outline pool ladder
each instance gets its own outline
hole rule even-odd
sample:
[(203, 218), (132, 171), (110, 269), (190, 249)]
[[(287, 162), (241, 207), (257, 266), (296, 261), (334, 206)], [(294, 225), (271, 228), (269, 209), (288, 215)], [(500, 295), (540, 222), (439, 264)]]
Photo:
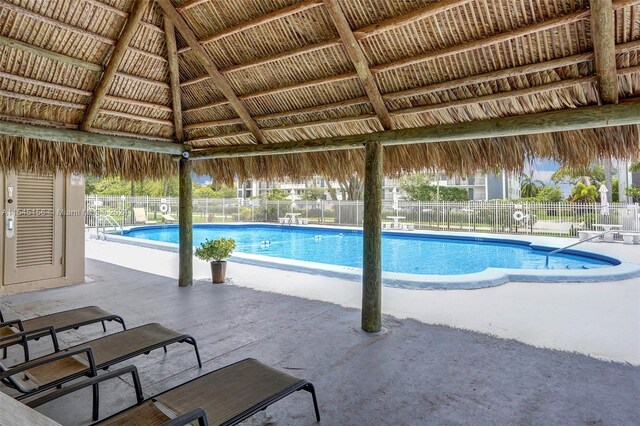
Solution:
[(584, 240), (581, 240), (561, 248), (556, 249), (548, 253), (547, 252), (545, 263), (545, 269), (549, 269), (549, 259), (551, 255), (555, 254), (570, 248), (586, 242), (590, 241), (594, 239), (599, 238), (610, 232), (614, 232), (613, 230), (609, 230), (603, 232), (599, 234), (588, 238)]
[(102, 228), (103, 239), (106, 240), (106, 231), (107, 227), (113, 227), (114, 231), (119, 228), (122, 234), (123, 230), (121, 225), (110, 215), (98, 215), (96, 218), (96, 239), (100, 239), (100, 228)]

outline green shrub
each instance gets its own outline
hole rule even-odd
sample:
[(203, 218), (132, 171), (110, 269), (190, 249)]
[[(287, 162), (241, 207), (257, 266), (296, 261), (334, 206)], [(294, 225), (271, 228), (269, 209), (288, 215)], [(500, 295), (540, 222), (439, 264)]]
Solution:
[(220, 239), (212, 240), (207, 239), (195, 250), (195, 256), (200, 259), (206, 261), (221, 261), (229, 257), (235, 248), (236, 244), (234, 239), (218, 238)]

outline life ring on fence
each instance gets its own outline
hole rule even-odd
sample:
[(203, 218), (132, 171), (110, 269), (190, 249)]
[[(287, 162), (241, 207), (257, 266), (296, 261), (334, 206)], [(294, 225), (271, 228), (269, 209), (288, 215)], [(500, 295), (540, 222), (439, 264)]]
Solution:
[(514, 220), (518, 221), (522, 221), (524, 219), (525, 215), (521, 211), (517, 211), (513, 213), (513, 216)]
[(169, 209), (168, 205), (163, 203), (163, 204), (160, 205), (160, 211), (163, 213), (167, 213), (168, 211), (168, 207)]

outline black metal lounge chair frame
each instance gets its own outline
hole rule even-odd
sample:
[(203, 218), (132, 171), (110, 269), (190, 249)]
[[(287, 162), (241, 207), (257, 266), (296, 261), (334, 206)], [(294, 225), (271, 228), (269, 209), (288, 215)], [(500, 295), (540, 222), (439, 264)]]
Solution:
[[(142, 349), (97, 365), (91, 347), (77, 350), (72, 348), (60, 350), (55, 331), (51, 326), (49, 332), (54, 343), (55, 353), (7, 368), (0, 363), (0, 381), (6, 385), (22, 393), (15, 398), (20, 401), (40, 393), (55, 388), (60, 388), (64, 384), (84, 376), (96, 377), (99, 370), (108, 370), (111, 366), (143, 354), (147, 355), (153, 350), (161, 348), (167, 353), (167, 346), (174, 343), (187, 343), (193, 345), (199, 368), (203, 368), (197, 344), (194, 338), (189, 335), (182, 335), (173, 339), (169, 339), (157, 344), (151, 345)], [(18, 384), (12, 376), (38, 366), (85, 353), (90, 366), (84, 371), (69, 375), (40, 387), (31, 391), (27, 391)], [(97, 381), (93, 389), (93, 419), (97, 420), (99, 416), (99, 391)], [(24, 332), (11, 336), (14, 337), (19, 335), (26, 341), (28, 332)], [(42, 332), (42, 330), (34, 330), (33, 332)]]
[[(26, 338), (17, 334), (6, 336), (0, 339), (0, 347), (3, 351), (2, 359), (6, 359), (8, 347), (16, 345), (22, 346), (24, 351), (24, 360), (29, 362), (29, 357), (28, 340), (37, 340), (49, 334), (49, 327), (31, 330)], [(90, 320), (77, 322), (69, 326), (56, 328), (56, 332), (62, 332), (72, 329), (77, 330), (81, 327), (93, 324), (101, 323), (104, 332), (107, 332), (105, 322), (109, 322), (114, 321), (122, 325), (124, 331), (126, 327), (124, 319), (120, 315), (108, 314), (110, 315), (95, 318)], [(21, 333), (25, 333), (24, 321), (29, 321), (17, 319), (5, 321), (2, 312), (0, 310), (0, 328), (5, 327), (17, 326)], [(17, 337), (21, 337), (19, 341), (12, 341)], [(8, 344), (3, 344), (3, 341), (13, 342)], [(56, 312), (57, 315), (62, 312)]]
[[(50, 393), (26, 403), (30, 407), (34, 408), (80, 389), (90, 386), (96, 387), (101, 382), (113, 378), (128, 374), (132, 375), (137, 400), (137, 404), (119, 412), (103, 420), (105, 421), (112, 417), (119, 415), (148, 401), (156, 398), (166, 393), (197, 380), (203, 376), (188, 381), (147, 399), (143, 398), (142, 390), (136, 366), (129, 366), (106, 374), (87, 379), (81, 382)], [(311, 393), (317, 422), (321, 421), (315, 388), (311, 382), (301, 379), (299, 382), (273, 395), (218, 426), (230, 426), (235, 425), (264, 410), (274, 403), (297, 391), (304, 390)], [(167, 422), (162, 426), (183, 426), (197, 420), (200, 426), (207, 426), (206, 412), (200, 408), (196, 408)], [(206, 374), (211, 374), (247, 360), (243, 360)], [(97, 402), (94, 397), (94, 421), (96, 420), (95, 415), (98, 411)]]

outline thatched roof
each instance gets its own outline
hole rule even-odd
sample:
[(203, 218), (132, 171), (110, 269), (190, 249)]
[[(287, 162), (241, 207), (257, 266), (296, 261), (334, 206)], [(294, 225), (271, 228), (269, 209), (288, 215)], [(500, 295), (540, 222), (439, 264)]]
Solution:
[[(0, 120), (165, 141), (183, 140), (195, 150), (218, 146), (285, 142), (481, 120), (595, 105), (612, 101), (603, 97), (602, 80), (595, 67), (590, 5), (588, 0), (233, 0), (171, 0), (201, 46), (195, 50), (177, 25), (177, 56), (183, 136), (176, 129), (170, 67), (172, 46), (168, 46), (161, 2), (150, 1), (141, 12), (141, 25), (134, 25), (128, 46), (118, 42), (127, 37), (126, 24), (136, 15), (136, 0), (0, 0)], [(466, 173), (478, 169), (503, 168), (518, 169), (532, 156), (551, 158), (570, 164), (580, 164), (598, 157), (637, 158), (640, 151), (637, 125), (529, 136), (385, 147), (385, 172), (392, 173), (424, 167), (445, 169), (453, 173)], [(35, 170), (63, 169), (96, 173), (120, 173), (127, 177), (158, 176), (175, 171), (175, 162), (167, 155), (31, 140), (16, 136), (1, 136), (0, 167)], [(339, 177), (362, 169), (364, 153), (361, 149), (275, 156), (196, 161), (196, 170), (224, 179), (232, 177), (298, 177), (318, 173)], [(618, 98), (620, 102), (640, 95), (640, 0), (613, 0)], [(210, 77), (214, 66), (219, 78)]]

